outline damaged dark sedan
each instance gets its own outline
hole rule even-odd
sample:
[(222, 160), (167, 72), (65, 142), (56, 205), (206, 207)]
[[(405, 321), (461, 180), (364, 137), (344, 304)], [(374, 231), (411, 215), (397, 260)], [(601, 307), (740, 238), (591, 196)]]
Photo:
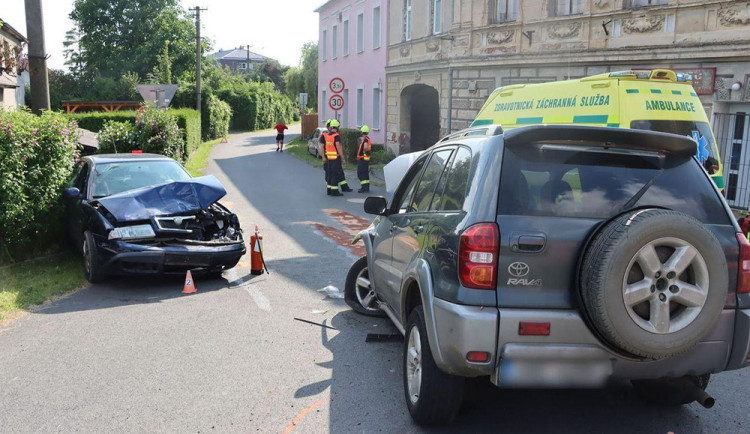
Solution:
[(153, 274), (184, 273), (188, 270), (198, 274), (217, 276), (236, 265), (246, 249), (238, 217), (217, 201), (227, 193), (220, 182), (213, 176), (193, 177), (175, 160), (160, 155), (148, 154), (114, 154), (83, 157), (78, 164), (70, 186), (62, 193), (67, 202), (67, 223), (69, 240), (83, 253), (86, 277), (91, 282), (98, 282), (112, 274)]

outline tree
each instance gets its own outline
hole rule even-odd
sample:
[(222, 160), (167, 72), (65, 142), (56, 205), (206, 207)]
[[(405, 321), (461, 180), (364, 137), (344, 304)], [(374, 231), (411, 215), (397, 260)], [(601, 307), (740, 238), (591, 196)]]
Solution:
[(311, 42), (303, 45), (299, 67), (291, 68), (284, 74), (284, 78), (286, 86), (286, 94), (291, 98), (296, 101), (298, 97), (299, 93), (308, 93), (308, 107), (313, 108), (317, 108), (317, 79), (318, 53), (317, 44)]
[(144, 78), (157, 64), (157, 57), (163, 52), (166, 42), (170, 41), (170, 54), (172, 61), (172, 74), (180, 76), (187, 70), (194, 67), (194, 57), (195, 29), (192, 21), (177, 0), (75, 0), (74, 8), (70, 15), (80, 32), (78, 47), (86, 73), (97, 73), (102, 76), (119, 78), (124, 71), (132, 71)]
[(172, 84), (172, 62), (169, 51), (169, 41), (166, 41), (164, 48), (157, 57), (157, 62), (152, 71), (148, 76), (147, 79), (151, 84)]
[(76, 26), (66, 32), (63, 44), (65, 48), (64, 49), (63, 54), (66, 60), (65, 63), (71, 75), (77, 80), (83, 80), (85, 69), (84, 57), (79, 43), (81, 36), (80, 29)]

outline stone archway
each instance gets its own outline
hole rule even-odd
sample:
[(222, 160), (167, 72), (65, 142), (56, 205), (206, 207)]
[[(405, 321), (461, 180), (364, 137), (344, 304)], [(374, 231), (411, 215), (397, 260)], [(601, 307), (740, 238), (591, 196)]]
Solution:
[(400, 130), (408, 134), (401, 144), (403, 150), (407, 152), (413, 152), (426, 149), (436, 143), (440, 134), (440, 119), (439, 96), (438, 92), (434, 87), (423, 84), (413, 84), (404, 88), (401, 93)]

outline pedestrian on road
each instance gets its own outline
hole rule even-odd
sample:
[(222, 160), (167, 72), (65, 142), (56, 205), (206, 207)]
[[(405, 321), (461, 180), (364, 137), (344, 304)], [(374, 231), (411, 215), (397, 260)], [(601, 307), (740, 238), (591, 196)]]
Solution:
[(338, 132), (340, 124), (336, 119), (330, 121), (330, 128), (320, 136), (321, 154), (326, 172), (327, 194), (334, 196), (342, 196), (342, 192), (349, 192), (353, 191), (346, 182), (342, 164), (346, 164), (341, 138)]
[(277, 131), (276, 141), (277, 147), (276, 152), (283, 152), (284, 140), (284, 130), (288, 129), (287, 125), (285, 124), (283, 120), (279, 120), (274, 127)]
[(357, 162), (357, 175), (360, 181), (360, 188), (357, 193), (367, 193), (370, 191), (369, 168), (372, 150), (372, 146), (369, 134), (370, 129), (368, 125), (363, 125), (360, 130), (362, 134), (359, 140), (359, 144), (356, 158)]

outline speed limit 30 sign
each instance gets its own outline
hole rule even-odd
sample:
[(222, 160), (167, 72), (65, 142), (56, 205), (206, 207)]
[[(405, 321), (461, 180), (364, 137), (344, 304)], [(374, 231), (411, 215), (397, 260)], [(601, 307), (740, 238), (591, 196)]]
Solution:
[(345, 103), (343, 97), (340, 95), (332, 95), (330, 98), (328, 103), (332, 110), (336, 111), (341, 110), (344, 106)]

